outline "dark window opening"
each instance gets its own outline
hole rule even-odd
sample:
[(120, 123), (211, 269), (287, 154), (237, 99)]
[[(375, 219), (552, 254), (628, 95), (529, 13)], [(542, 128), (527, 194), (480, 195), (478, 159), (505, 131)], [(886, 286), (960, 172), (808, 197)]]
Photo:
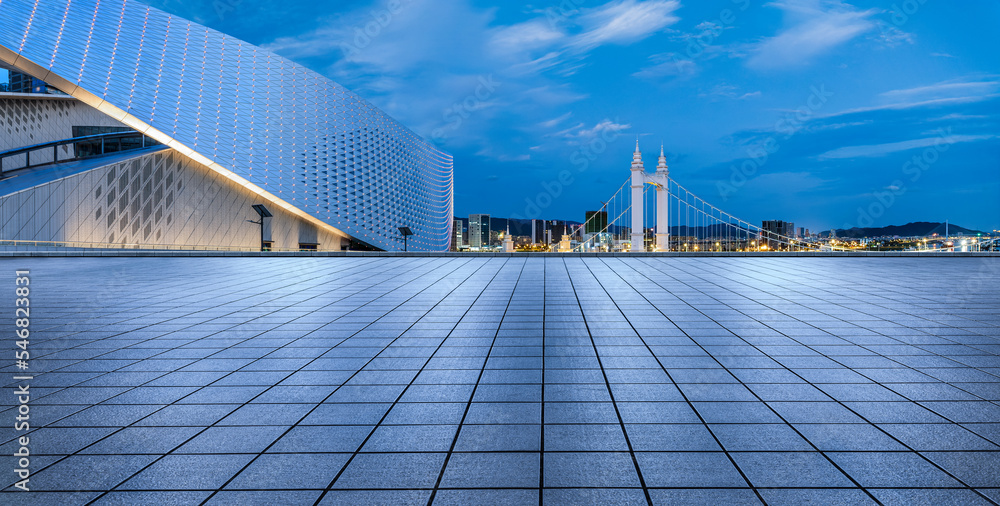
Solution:
[(104, 141), (102, 153), (102, 143), (100, 139), (91, 141), (79, 142), (75, 144), (77, 157), (85, 157), (121, 151), (127, 151), (147, 146), (158, 145), (159, 143), (147, 137), (144, 144), (142, 137), (131, 128), (110, 126), (72, 126), (73, 138), (95, 135), (135, 132), (137, 136), (118, 139), (108, 139)]

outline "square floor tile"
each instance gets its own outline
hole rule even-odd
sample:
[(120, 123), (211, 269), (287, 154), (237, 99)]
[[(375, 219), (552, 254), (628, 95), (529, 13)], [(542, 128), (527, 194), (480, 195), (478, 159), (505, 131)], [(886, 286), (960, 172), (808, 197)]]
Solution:
[(723, 452), (685, 453), (671, 453), (637, 452), (636, 456), (648, 487), (703, 487), (707, 488), (746, 487), (747, 483)]
[(736, 452), (731, 454), (736, 463), (755, 487), (850, 487), (854, 484), (818, 452), (758, 452), (754, 453)]

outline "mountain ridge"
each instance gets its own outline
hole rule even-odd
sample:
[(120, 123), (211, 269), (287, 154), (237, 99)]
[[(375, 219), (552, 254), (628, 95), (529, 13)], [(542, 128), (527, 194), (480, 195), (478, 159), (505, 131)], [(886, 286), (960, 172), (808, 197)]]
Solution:
[[(934, 235), (945, 236), (946, 223), (928, 222), (912, 222), (904, 225), (893, 225), (882, 227), (856, 227), (849, 229), (834, 229), (837, 238), (847, 238), (851, 239), (877, 237), (928, 237)], [(948, 223), (947, 228), (949, 235), (969, 235), (986, 234), (986, 232), (971, 229)], [(819, 237), (824, 238), (830, 237), (831, 229), (818, 233)]]

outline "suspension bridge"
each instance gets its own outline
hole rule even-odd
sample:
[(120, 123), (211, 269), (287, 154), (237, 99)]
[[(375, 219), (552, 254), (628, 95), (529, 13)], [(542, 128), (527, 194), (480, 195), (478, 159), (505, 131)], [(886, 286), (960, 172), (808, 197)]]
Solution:
[(637, 140), (631, 167), (631, 175), (597, 213), (593, 213), (580, 228), (582, 239), (572, 250), (578, 252), (730, 252), (753, 251), (847, 251), (837, 246), (804, 241), (751, 223), (722, 210), (694, 194), (670, 177), (669, 169), (662, 147), (655, 172), (646, 172)]

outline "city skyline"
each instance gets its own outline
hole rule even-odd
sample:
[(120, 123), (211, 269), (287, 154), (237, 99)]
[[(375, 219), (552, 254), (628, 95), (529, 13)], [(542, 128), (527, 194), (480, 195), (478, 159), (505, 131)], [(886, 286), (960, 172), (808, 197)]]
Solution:
[[(170, 1), (149, 3), (263, 46), (344, 84), (456, 157), (455, 215), (486, 214), (574, 220), (603, 200), (628, 177), (622, 161), (638, 134), (647, 157), (663, 142), (674, 177), (707, 200), (749, 220), (786, 219), (818, 230), (945, 220), (988, 231), (1000, 226), (997, 120), (997, 56), (987, 49), (997, 36), (975, 28), (997, 18), (999, 6), (983, 2), (961, 10), (939, 3), (900, 2), (896, 12), (872, 2), (727, 2), (620, 1), (597, 4), (570, 1), (521, 8), (455, 0), (432, 3), (416, 0), (399, 2), (347, 2), (304, 16), (299, 5), (266, 6), (250, 1), (196, 5)], [(525, 200), (559, 193), (539, 216), (530, 216)], [(559, 192), (548, 191), (566, 169), (573, 180)], [(933, 162), (913, 164), (914, 155)]]

